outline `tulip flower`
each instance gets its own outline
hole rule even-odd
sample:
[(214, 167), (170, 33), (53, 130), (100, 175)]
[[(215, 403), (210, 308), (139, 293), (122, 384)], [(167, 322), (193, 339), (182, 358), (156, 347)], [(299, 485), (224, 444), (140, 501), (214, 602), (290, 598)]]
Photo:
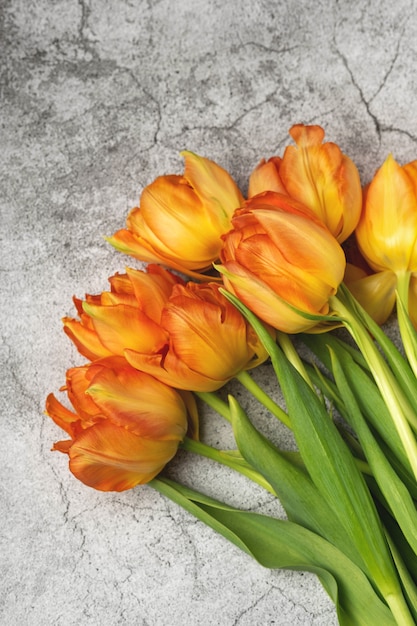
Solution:
[(149, 265), (146, 272), (127, 268), (125, 275), (116, 275), (110, 279), (111, 291), (97, 296), (88, 296), (85, 302), (76, 301), (80, 316), (79, 320), (64, 318), (64, 328), (82, 355), (92, 360), (114, 355), (126, 357), (133, 366), (152, 375), (173, 387), (197, 391), (211, 391), (220, 387), (242, 370), (256, 365), (266, 359), (267, 355), (250, 327), (241, 315), (221, 294), (214, 283), (185, 283), (179, 278), (159, 266)]
[(168, 340), (162, 348), (146, 352), (129, 349), (125, 351), (126, 358), (135, 367), (176, 388), (204, 392), (216, 390), (243, 370), (253, 367), (266, 360), (267, 354), (250, 326), (230, 302), (220, 293), (218, 285), (213, 283), (198, 284), (190, 282), (184, 286), (176, 285), (162, 312), (161, 327), (167, 332)]
[(218, 269), (222, 272), (225, 285), (233, 293), (264, 322), (283, 332), (294, 333), (311, 329), (317, 322), (303, 316), (301, 312), (310, 315), (326, 315), (329, 311), (328, 297), (334, 295), (343, 278), (345, 267), (345, 258), (342, 249), (334, 237), (318, 218), (297, 202), (281, 194), (269, 192), (250, 199), (243, 208), (236, 212), (232, 222), (233, 228), (224, 238), (224, 245), (221, 255), (222, 264)]
[(354, 230), (360, 217), (362, 192), (358, 170), (353, 162), (332, 142), (323, 143), (325, 131), (319, 126), (307, 126), (298, 123), (289, 130), (290, 134), (297, 145), (286, 148), (282, 159), (275, 157), (266, 162), (262, 162), (251, 175), (249, 187), (249, 197), (265, 191), (274, 191), (287, 194), (311, 210), (323, 221), (334, 236), (342, 244)]
[(125, 275), (116, 275), (110, 278), (111, 291), (96, 295), (87, 295), (84, 303), (78, 299), (74, 300), (80, 320), (64, 318), (64, 330), (74, 343), (81, 354), (90, 360), (116, 355), (122, 356), (126, 348), (142, 351), (157, 349), (167, 341), (167, 335), (160, 325), (161, 312), (170, 295), (175, 284), (183, 284), (183, 280), (157, 265), (148, 265), (146, 272), (128, 268)]
[(396, 299), (396, 289), (400, 294), (414, 324), (416, 326), (415, 301), (415, 287), (417, 276), (417, 160), (401, 167), (390, 154), (365, 190), (363, 210), (356, 232), (358, 246), (364, 258), (375, 273), (373, 279), (369, 278), (375, 285), (374, 290), (365, 289), (363, 285), (348, 285), (364, 307), (374, 318), (380, 321), (373, 313), (373, 309), (380, 307), (385, 313), (385, 319), (392, 312)]
[(376, 271), (390, 270), (396, 273), (407, 271), (417, 271), (417, 161), (401, 167), (390, 154), (365, 191), (362, 216), (356, 230), (358, 245), (363, 255), (371, 267)]
[(242, 204), (243, 198), (236, 184), (225, 170), (212, 161), (187, 151), (181, 153), (185, 160), (184, 176), (172, 175), (158, 177), (155, 181), (145, 188), (140, 198), (140, 206), (133, 209), (127, 219), (127, 229), (118, 230), (108, 241), (118, 250), (146, 262), (157, 263), (178, 270), (187, 275), (200, 277), (201, 272), (211, 269), (212, 263), (217, 260), (222, 243), (221, 236), (230, 229), (230, 221), (234, 211)]
[(179, 393), (148, 375), (136, 370), (121, 357), (111, 357), (89, 365), (68, 370), (66, 389), (75, 412), (66, 408), (51, 394), (47, 397), (46, 411), (56, 424), (66, 431), (70, 439), (55, 443), (53, 449), (68, 454), (70, 471), (85, 484), (101, 491), (122, 491), (147, 482), (157, 475), (174, 456), (187, 430), (187, 411), (185, 402)]

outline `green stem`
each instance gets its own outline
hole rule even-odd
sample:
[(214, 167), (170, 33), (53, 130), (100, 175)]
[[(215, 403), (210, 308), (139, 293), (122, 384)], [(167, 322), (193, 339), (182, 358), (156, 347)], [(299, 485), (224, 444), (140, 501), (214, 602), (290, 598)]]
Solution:
[(397, 274), (397, 317), (402, 341), (407, 358), (414, 375), (417, 377), (417, 334), (409, 315), (409, 289), (411, 274), (409, 271)]
[(330, 300), (331, 308), (342, 317), (345, 326), (355, 340), (364, 357), (367, 361), (376, 383), (391, 415), (416, 479), (417, 479), (417, 443), (409, 421), (414, 412), (402, 390), (365, 327), (360, 322), (347, 304), (337, 296), (331, 296)]
[(415, 622), (411, 614), (407, 604), (402, 594), (389, 594), (384, 597), (393, 615), (395, 620), (399, 626), (416, 626)]
[(401, 580), (406, 597), (411, 610), (413, 613), (415, 619), (417, 616), (417, 589), (413, 579), (403, 559), (401, 552), (395, 544), (385, 527), (385, 532), (387, 539), (393, 558), (396, 567)]
[(230, 412), (229, 405), (224, 401), (219, 398), (215, 393), (211, 392), (194, 392), (194, 394), (212, 408), (220, 415), (225, 418), (229, 422), (231, 422)]
[(409, 299), (409, 288), (411, 276), (411, 272), (407, 271), (402, 272), (398, 272), (396, 276), (397, 276), (397, 296), (399, 296), (404, 306), (406, 311), (408, 311)]
[(258, 385), (248, 373), (247, 371), (241, 371), (236, 377), (243, 386), (266, 408), (286, 426), (291, 429), (291, 425), (289, 417), (281, 407), (271, 399), (269, 395)]
[(275, 496), (277, 496), (275, 491), (264, 477), (245, 461), (241, 455), (236, 451), (219, 450), (199, 441), (194, 440), (186, 437), (181, 444), (181, 448), (187, 451), (215, 461), (236, 471), (245, 476), (265, 489)]

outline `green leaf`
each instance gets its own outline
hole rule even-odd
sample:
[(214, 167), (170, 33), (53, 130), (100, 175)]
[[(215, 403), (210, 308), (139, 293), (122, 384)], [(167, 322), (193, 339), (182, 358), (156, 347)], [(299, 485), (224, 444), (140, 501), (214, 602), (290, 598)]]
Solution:
[(340, 551), (323, 538), (295, 523), (235, 509), (195, 491), (164, 478), (156, 478), (148, 484), (178, 504), (254, 558), (263, 566), (272, 569), (282, 568), (309, 571), (316, 574), (336, 606), (340, 626), (368, 626), (373, 623), (382, 626), (395, 626), (396, 622), (386, 604), (378, 597), (364, 573)]
[[(336, 383), (340, 391), (350, 417), (350, 422), (355, 430), (375, 479), (392, 513), (417, 557), (417, 513), (415, 504), (407, 488), (398, 476), (382, 451), (363, 417), (359, 406), (351, 386), (351, 382), (356, 373), (353, 360), (346, 354), (342, 365), (337, 355), (331, 351), (332, 367)], [(350, 375), (349, 380), (346, 375), (347, 371)]]
[(409, 362), (415, 376), (417, 376), (417, 332), (412, 323), (406, 306), (402, 298), (398, 292), (396, 301), (397, 307), (397, 315), (402, 342)]
[[(328, 370), (332, 372), (332, 363), (329, 348), (337, 355), (339, 361), (343, 363), (349, 359), (349, 371), (345, 372), (348, 377), (349, 383), (361, 410), (367, 419), (378, 432), (402, 464), (408, 473), (412, 476), (412, 469), (397, 430), (379, 390), (373, 379), (368, 375), (367, 370), (358, 364), (358, 360), (355, 356), (356, 349), (352, 352), (345, 343), (329, 335), (325, 337), (310, 336), (304, 335), (303, 341), (320, 359)], [(317, 378), (316, 383), (320, 384)], [(333, 400), (337, 401), (334, 395)]]
[(294, 368), (285, 358), (255, 315), (234, 296), (225, 293), (251, 324), (269, 354), (284, 396), (296, 441), (307, 470), (324, 499), (337, 516), (349, 540), (361, 555), (371, 577), (385, 597), (399, 598), (401, 594), (400, 586), (374, 502), (363, 477), (355, 464), (353, 457), (317, 395)]
[(242, 455), (250, 465), (256, 469), (272, 486), (276, 492), (290, 520), (294, 521), (324, 537), (344, 552), (353, 561), (360, 567), (364, 567), (363, 561), (355, 546), (350, 542), (337, 516), (313, 483), (305, 468), (299, 466), (299, 462), (293, 463), (290, 457), (284, 454), (277, 448), (255, 428), (244, 411), (233, 397), (229, 396), (230, 410), (235, 438), (239, 449)]
[(416, 428), (417, 401), (417, 381), (415, 376), (407, 361), (381, 328), (369, 315), (361, 306), (343, 283), (339, 289), (338, 296), (353, 312), (355, 318), (367, 328), (369, 332), (375, 339), (382, 350), (399, 386), (414, 410), (414, 418), (412, 421), (413, 427)]

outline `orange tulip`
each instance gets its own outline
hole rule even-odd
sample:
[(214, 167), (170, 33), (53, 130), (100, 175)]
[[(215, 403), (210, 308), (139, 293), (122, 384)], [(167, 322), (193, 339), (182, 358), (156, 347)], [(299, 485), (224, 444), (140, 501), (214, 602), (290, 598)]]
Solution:
[(341, 244), (354, 230), (360, 217), (362, 192), (358, 170), (352, 161), (332, 142), (323, 143), (324, 131), (320, 126), (307, 126), (299, 124), (290, 128), (290, 134), (298, 146), (286, 147), (282, 160), (275, 156), (267, 162), (262, 162), (251, 175), (249, 189), (250, 196), (269, 190), (287, 194), (310, 209), (323, 221), (334, 236)]
[(213, 283), (199, 284), (189, 282), (185, 286), (176, 285), (162, 312), (161, 325), (168, 337), (166, 344), (161, 348), (146, 352), (129, 349), (125, 351), (126, 358), (133, 366), (154, 376), (160, 380), (177, 388), (198, 391), (212, 391), (218, 389), (244, 369), (256, 366), (267, 358), (267, 354), (254, 333), (243, 317), (227, 299), (220, 293), (218, 285)]
[(173, 387), (197, 391), (211, 391), (220, 387), (242, 370), (255, 365), (268, 357), (242, 316), (221, 294), (214, 283), (185, 283), (179, 278), (158, 266), (150, 265), (146, 272), (128, 269), (126, 275), (117, 275), (111, 278), (111, 291), (97, 296), (88, 296), (85, 302), (77, 302), (81, 320), (64, 319), (64, 329), (83, 355), (92, 360), (115, 355), (126, 357), (133, 366), (152, 375)]
[(184, 176), (171, 175), (158, 177), (155, 181), (145, 188), (140, 198), (140, 206), (133, 209), (127, 220), (127, 229), (120, 230), (107, 240), (118, 250), (146, 262), (155, 262), (193, 276), (210, 269), (213, 262), (217, 260), (221, 246), (221, 235), (229, 230), (231, 218), (235, 209), (242, 204), (243, 198), (238, 188), (228, 173), (214, 162), (187, 151), (182, 153), (185, 159), (185, 169)]
[(126, 348), (142, 351), (157, 349), (166, 343), (167, 335), (160, 325), (161, 312), (171, 293), (174, 285), (184, 283), (181, 279), (157, 265), (148, 265), (146, 272), (128, 268), (125, 275), (116, 275), (110, 278), (111, 291), (97, 296), (86, 295), (86, 302), (74, 298), (80, 320), (64, 318), (64, 330), (82, 355), (91, 360), (114, 355), (123, 355)]
[(232, 222), (233, 228), (224, 238), (224, 245), (221, 255), (222, 265), (218, 268), (222, 272), (225, 286), (266, 323), (284, 332), (293, 333), (304, 331), (313, 327), (318, 322), (307, 319), (294, 309), (313, 315), (326, 315), (329, 311), (328, 298), (334, 294), (343, 278), (345, 267), (345, 256), (339, 244), (322, 222), (304, 207), (287, 196), (270, 192), (251, 198), (243, 208), (236, 212)]
[(147, 482), (157, 475), (175, 454), (187, 430), (187, 408), (180, 394), (147, 374), (137, 371), (120, 357), (111, 357), (87, 366), (69, 369), (65, 388), (76, 412), (71, 411), (65, 407), (51, 394), (47, 397), (46, 412), (70, 436), (69, 440), (57, 442), (52, 449), (69, 454), (69, 466), (73, 474), (86, 485), (102, 491), (122, 491)]

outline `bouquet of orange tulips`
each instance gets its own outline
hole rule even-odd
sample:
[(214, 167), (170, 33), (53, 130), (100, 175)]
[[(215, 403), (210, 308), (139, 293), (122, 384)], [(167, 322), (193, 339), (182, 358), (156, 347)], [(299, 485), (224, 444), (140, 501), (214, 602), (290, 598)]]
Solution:
[[(283, 156), (263, 160), (250, 175), (246, 199), (225, 169), (205, 158), (184, 151), (185, 174), (159, 177), (142, 191), (140, 206), (130, 211), (126, 226), (108, 240), (118, 250), (148, 264), (146, 270), (129, 268), (111, 278), (109, 291), (75, 300), (78, 318), (64, 318), (64, 330), (88, 363), (68, 370), (64, 387), (73, 411), (50, 394), (45, 411), (69, 436), (53, 448), (68, 455), (70, 471), (86, 485), (104, 491), (121, 491), (146, 483), (180, 505), (269, 568), (298, 568), (315, 573), (334, 602), (341, 626), (413, 625), (417, 617), (417, 160), (402, 167), (390, 155), (364, 190), (355, 164), (333, 143), (324, 141), (324, 131), (318, 126), (296, 125), (289, 131), (295, 143), (285, 149)], [(278, 497), (286, 512), (286, 520), (239, 510), (173, 480), (164, 469), (179, 448), (204, 456), (240, 472)], [(216, 392), (234, 378), (293, 433), (298, 451), (282, 450), (261, 433), (233, 396), (226, 402)], [(218, 450), (201, 440), (199, 422), (205, 403), (230, 422), (236, 444), (235, 450)], [(268, 360), (286, 403), (280, 407), (256, 382), (250, 371)], [(396, 347), (381, 327), (395, 309), (402, 346)]]

